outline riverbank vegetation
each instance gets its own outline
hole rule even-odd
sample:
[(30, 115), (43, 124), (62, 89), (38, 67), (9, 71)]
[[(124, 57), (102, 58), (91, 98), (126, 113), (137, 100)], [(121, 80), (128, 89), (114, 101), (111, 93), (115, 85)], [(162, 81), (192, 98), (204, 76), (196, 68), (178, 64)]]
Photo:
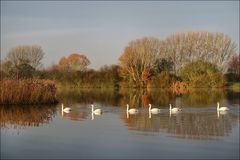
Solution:
[[(173, 34), (162, 40), (152, 37), (145, 37), (131, 41), (129, 43), (120, 55), (118, 64), (110, 65), (105, 65), (97, 70), (88, 68), (91, 62), (84, 54), (73, 53), (65, 57), (60, 57), (57, 64), (45, 68), (41, 67), (42, 65), (41, 61), (45, 54), (40, 46), (34, 45), (17, 46), (11, 49), (5, 59), (1, 61), (1, 88), (1, 103), (33, 103), (38, 103), (55, 102), (55, 89), (64, 87), (88, 89), (86, 88), (109, 88), (113, 89), (126, 88), (167, 88), (178, 94), (186, 93), (191, 88), (222, 88), (230, 85), (227, 84), (235, 83), (240, 81), (240, 57), (235, 43), (226, 35), (222, 33), (216, 33), (204, 31), (197, 32), (184, 32)], [(29, 92), (31, 87), (36, 95), (32, 96)], [(17, 96), (13, 99), (10, 98), (15, 94), (13, 89), (16, 89)], [(30, 99), (24, 99), (24, 97), (30, 97)]]
[(40, 104), (55, 103), (57, 102), (56, 97), (56, 87), (54, 82), (49, 80), (43, 80), (30, 79), (26, 80), (1, 80), (0, 83), (1, 94), (0, 99), (0, 104)]

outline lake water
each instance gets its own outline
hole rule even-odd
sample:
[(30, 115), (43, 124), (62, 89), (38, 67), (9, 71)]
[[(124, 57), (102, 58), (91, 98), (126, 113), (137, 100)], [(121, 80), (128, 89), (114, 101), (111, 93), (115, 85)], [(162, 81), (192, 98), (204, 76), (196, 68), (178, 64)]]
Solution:
[[(187, 94), (181, 95), (174, 94), (169, 91), (156, 89), (151, 91), (141, 90), (127, 90), (123, 91), (93, 90), (84, 91), (76, 90), (62, 90), (58, 92), (58, 96), (60, 103), (55, 105), (31, 106), (0, 106), (1, 122), (1, 159), (26, 159), (30, 158), (47, 159), (96, 158), (100, 158), (104, 159), (125, 158), (149, 159), (153, 158), (162, 159), (172, 158), (177, 159), (192, 159), (196, 158), (201, 159), (239, 159), (239, 93), (222, 90), (197, 90)], [(127, 102), (132, 107), (138, 108), (140, 112), (136, 115), (126, 115), (126, 106)], [(182, 107), (182, 112), (175, 114), (169, 114), (169, 102), (173, 105)], [(97, 107), (103, 110), (103, 115), (91, 115), (91, 106), (92, 102)], [(148, 112), (148, 104), (150, 103), (155, 107), (162, 109), (160, 114), (155, 115)], [(216, 104), (219, 100), (221, 106), (226, 106), (231, 109), (227, 112), (216, 112)], [(72, 112), (68, 113), (61, 112), (61, 102), (67, 107), (71, 106)]]

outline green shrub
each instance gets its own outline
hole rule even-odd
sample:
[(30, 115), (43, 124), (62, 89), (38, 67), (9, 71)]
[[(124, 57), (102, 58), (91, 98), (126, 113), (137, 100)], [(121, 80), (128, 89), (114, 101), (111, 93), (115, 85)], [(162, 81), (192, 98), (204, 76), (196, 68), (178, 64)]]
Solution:
[(199, 61), (192, 62), (186, 65), (185, 66), (180, 72), (180, 76), (184, 82), (187, 82), (191, 87), (198, 88), (212, 87), (213, 88), (223, 87), (226, 81), (223, 73), (222, 73), (217, 69), (216, 65), (212, 64), (208, 62), (205, 62), (201, 60), (197, 60)]

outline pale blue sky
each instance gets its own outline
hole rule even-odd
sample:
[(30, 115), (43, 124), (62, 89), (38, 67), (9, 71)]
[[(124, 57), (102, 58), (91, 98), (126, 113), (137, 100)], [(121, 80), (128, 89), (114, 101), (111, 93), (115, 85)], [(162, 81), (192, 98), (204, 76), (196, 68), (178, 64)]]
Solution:
[(146, 36), (153, 36), (160, 39), (163, 39), (176, 32), (203, 30), (214, 32), (221, 32), (228, 35), (239, 45), (239, 1), (211, 1), (179, 1), (153, 1), (149, 2), (145, 1), (121, 1), (117, 2), (111, 1), (73, 1), (69, 2), (65, 1), (40, 1), (36, 2), (32, 1), (1, 1), (1, 59), (5, 58), (8, 51), (12, 48), (18, 45), (29, 44), (36, 44), (41, 45), (46, 54), (43, 61), (45, 66), (57, 63), (61, 56), (66, 56), (71, 52), (83, 53), (90, 59), (91, 63), (90, 68), (96, 69), (105, 64), (114, 64), (118, 63), (118, 58), (126, 47), (129, 41)]

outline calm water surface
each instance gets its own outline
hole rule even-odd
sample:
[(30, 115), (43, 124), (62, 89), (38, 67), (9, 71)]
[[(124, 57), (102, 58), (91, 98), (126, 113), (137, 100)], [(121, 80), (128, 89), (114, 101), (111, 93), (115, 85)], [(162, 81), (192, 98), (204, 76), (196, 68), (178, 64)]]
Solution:
[[(57, 159), (84, 158), (144, 158), (148, 159), (153, 158), (161, 159), (172, 158), (191, 159), (195, 158), (202, 159), (206, 158), (221, 159), (239, 159), (239, 93), (235, 93), (221, 90), (199, 90), (183, 95), (177, 95), (165, 90), (139, 91), (108, 91), (98, 90), (90, 91), (68, 90), (63, 90), (58, 93), (60, 103), (56, 105), (36, 106), (0, 106), (1, 122), (1, 159), (13, 158), (22, 159), (44, 158), (49, 159), (53, 158)], [(176, 114), (169, 114), (168, 106), (170, 102), (175, 106), (182, 106), (183, 112)], [(138, 108), (141, 111), (136, 115), (126, 115), (126, 107), (127, 102), (132, 107)], [(155, 115), (148, 112), (148, 103), (152, 103), (153, 107), (157, 107), (162, 109), (160, 114)], [(91, 114), (91, 103), (95, 104), (97, 108), (103, 109), (103, 114), (99, 116)], [(222, 106), (228, 106), (231, 110), (227, 112), (216, 112), (216, 106), (218, 100)], [(61, 112), (61, 103), (73, 109), (70, 113)]]

